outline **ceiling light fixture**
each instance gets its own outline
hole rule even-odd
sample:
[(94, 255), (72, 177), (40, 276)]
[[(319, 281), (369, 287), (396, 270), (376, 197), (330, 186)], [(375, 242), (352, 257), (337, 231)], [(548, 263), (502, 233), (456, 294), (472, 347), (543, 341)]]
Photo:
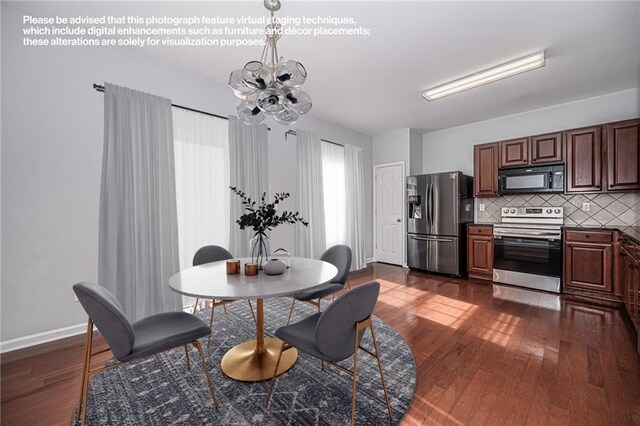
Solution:
[(545, 59), (544, 50), (534, 54), (526, 56), (468, 76), (449, 82), (427, 90), (423, 93), (423, 97), (428, 101), (432, 101), (447, 96), (518, 74), (524, 72), (545, 66)]
[(271, 18), (266, 28), (266, 43), (259, 61), (250, 61), (242, 69), (233, 71), (230, 76), (229, 85), (237, 98), (242, 100), (237, 108), (237, 115), (242, 122), (252, 125), (257, 125), (265, 122), (265, 114), (272, 115), (277, 122), (284, 125), (290, 125), (296, 122), (300, 115), (306, 114), (310, 110), (312, 105), (310, 96), (300, 89), (306, 79), (307, 73), (305, 67), (299, 62), (292, 60), (286, 60), (278, 56), (277, 43), (282, 34), (282, 26), (274, 16), (274, 12), (279, 10), (281, 6), (280, 0), (264, 0), (264, 7), (270, 11)]

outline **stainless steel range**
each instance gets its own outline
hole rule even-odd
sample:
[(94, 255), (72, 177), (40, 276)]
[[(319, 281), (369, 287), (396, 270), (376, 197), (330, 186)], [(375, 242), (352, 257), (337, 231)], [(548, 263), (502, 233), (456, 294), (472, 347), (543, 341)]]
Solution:
[(502, 223), (494, 225), (494, 258), (493, 281), (557, 293), (561, 292), (562, 260), (562, 243), (563, 207), (503, 207), (502, 212)]

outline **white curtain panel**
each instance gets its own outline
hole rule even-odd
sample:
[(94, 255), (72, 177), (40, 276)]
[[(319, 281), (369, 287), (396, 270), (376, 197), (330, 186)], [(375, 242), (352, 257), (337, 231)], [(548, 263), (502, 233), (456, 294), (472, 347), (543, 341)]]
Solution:
[[(254, 126), (248, 126), (244, 124), (235, 116), (229, 116), (229, 146), (231, 167), (230, 172), (230, 185), (238, 188), (243, 191), (254, 200), (259, 200), (262, 193), (268, 191), (268, 159), (267, 154), (268, 130), (266, 125)], [(241, 201), (235, 194), (231, 194), (230, 207), (230, 225), (229, 250), (236, 257), (249, 257), (249, 242), (253, 235), (251, 230), (240, 230), (236, 221), (244, 211)]]
[(345, 179), (345, 149), (343, 146), (328, 142), (322, 141), (322, 157), (323, 179), (324, 207), (326, 239), (326, 246), (329, 247), (339, 244), (345, 244), (346, 240), (346, 205), (345, 194), (346, 190)]
[(296, 209), (309, 223), (308, 228), (300, 224), (295, 224), (295, 255), (301, 257), (319, 258), (326, 248), (325, 220), (324, 209), (322, 151), (321, 141), (318, 135), (297, 128), (296, 133), (297, 167), (296, 196)]
[(346, 206), (345, 210), (346, 214), (346, 239), (345, 244), (351, 248), (352, 252), (352, 261), (351, 270), (358, 270), (366, 267), (365, 227), (364, 200), (364, 180), (363, 149), (350, 145), (345, 145), (345, 168)]
[(104, 97), (104, 142), (99, 225), (99, 283), (114, 293), (122, 305), (127, 317), (132, 321), (160, 312), (179, 310), (181, 306), (180, 297), (168, 287), (168, 279), (179, 270), (178, 238), (174, 166), (172, 113), (170, 100), (106, 83)]
[(227, 120), (173, 107), (173, 117), (177, 213), (180, 257), (180, 269), (191, 267), (193, 256), (198, 249), (206, 245), (216, 245), (227, 247), (230, 229), (229, 150), (229, 127)]

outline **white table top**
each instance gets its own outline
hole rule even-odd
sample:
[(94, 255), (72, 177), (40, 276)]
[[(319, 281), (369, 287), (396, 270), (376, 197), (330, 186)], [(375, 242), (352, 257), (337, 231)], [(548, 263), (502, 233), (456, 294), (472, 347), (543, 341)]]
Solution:
[(174, 291), (188, 296), (212, 299), (256, 299), (291, 295), (300, 291), (305, 290), (330, 281), (337, 275), (338, 271), (336, 267), (330, 263), (315, 259), (291, 257), (291, 268), (280, 275), (268, 275), (261, 271), (255, 276), (244, 276), (244, 264), (251, 259), (241, 259), (241, 273), (233, 275), (226, 274), (226, 261), (215, 262), (188, 268), (173, 275), (169, 281), (169, 285)]

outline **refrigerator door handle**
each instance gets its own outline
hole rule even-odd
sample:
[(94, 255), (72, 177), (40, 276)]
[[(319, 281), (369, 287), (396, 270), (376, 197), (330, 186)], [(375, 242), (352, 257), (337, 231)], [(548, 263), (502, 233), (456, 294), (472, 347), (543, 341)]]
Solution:
[(430, 241), (430, 239), (423, 237), (421, 237), (410, 235), (409, 238), (415, 240), (426, 241)]
[(430, 232), (433, 232), (434, 209), (434, 189), (433, 184), (431, 184), (431, 188), (430, 207), (431, 227)]
[(455, 241), (453, 239), (435, 238), (429, 238), (429, 241), (440, 242), (451, 242)]
[(427, 221), (427, 233), (431, 233), (432, 222), (432, 218), (431, 214), (432, 214), (431, 208), (432, 198), (432, 184), (428, 184), (427, 187), (427, 203), (426, 207)]

